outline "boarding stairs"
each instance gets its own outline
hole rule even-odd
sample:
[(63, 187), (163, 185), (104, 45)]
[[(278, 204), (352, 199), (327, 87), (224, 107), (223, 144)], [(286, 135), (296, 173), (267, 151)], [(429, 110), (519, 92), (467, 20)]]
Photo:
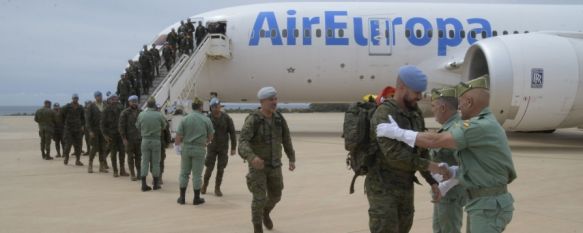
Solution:
[[(150, 96), (155, 99), (157, 104), (159, 104), (161, 109), (167, 110), (177, 103), (187, 106), (190, 106), (186, 104), (198, 95), (195, 91), (196, 82), (200, 73), (208, 59), (217, 60), (231, 58), (231, 45), (230, 38), (222, 34), (208, 34), (191, 55), (184, 54), (179, 57), (170, 71), (167, 73), (165, 67), (160, 68), (160, 76), (155, 78), (152, 91), (143, 97), (141, 104), (142, 108), (147, 107), (145, 102)], [(161, 71), (164, 70), (164, 75)]]

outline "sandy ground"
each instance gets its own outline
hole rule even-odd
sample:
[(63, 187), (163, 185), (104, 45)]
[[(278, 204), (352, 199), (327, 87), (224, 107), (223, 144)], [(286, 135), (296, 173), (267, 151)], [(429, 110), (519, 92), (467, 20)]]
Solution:
[[(179, 159), (171, 148), (167, 150), (165, 182), (161, 190), (141, 193), (139, 184), (125, 177), (113, 178), (111, 174), (87, 174), (87, 167), (64, 166), (61, 158), (50, 161), (41, 160), (37, 127), (31, 117), (0, 117), (0, 232), (231, 232), (252, 232), (250, 220), (250, 204), (251, 196), (245, 185), (246, 164), (237, 156), (231, 157), (222, 188), (225, 197), (218, 198), (212, 194), (213, 181), (209, 193), (205, 196), (207, 203), (201, 206), (191, 206), (193, 193), (190, 185), (187, 194), (188, 205), (177, 205)], [(283, 199), (272, 214), (275, 225), (273, 232), (319, 232), (342, 233), (368, 232), (367, 202), (363, 190), (363, 178), (357, 179), (357, 192), (352, 195), (348, 195), (348, 187), (351, 176), (344, 163), (345, 154), (341, 135), (342, 114), (286, 114), (292, 132), (294, 145), (297, 155), (297, 168), (295, 172), (284, 171), (285, 183)], [(583, 131), (576, 129), (563, 129), (551, 134), (509, 134), (518, 179), (509, 186), (516, 201), (514, 217), (506, 232), (583, 232)], [(412, 232), (421, 233), (431, 232), (432, 207), (427, 185), (416, 187), (415, 205), (416, 211)], [(236, 126), (240, 127), (244, 118), (242, 114), (233, 114)], [(426, 119), (430, 126), (436, 126), (432, 119)], [(81, 158), (87, 165), (87, 155)]]

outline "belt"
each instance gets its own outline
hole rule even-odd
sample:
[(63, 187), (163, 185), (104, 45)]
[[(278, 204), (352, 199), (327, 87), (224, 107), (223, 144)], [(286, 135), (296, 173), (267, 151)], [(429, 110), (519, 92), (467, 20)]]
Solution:
[(467, 189), (468, 196), (470, 200), (471, 199), (488, 196), (495, 196), (506, 193), (508, 192), (507, 187), (507, 185), (501, 185), (499, 186), (489, 187), (485, 188), (469, 189)]

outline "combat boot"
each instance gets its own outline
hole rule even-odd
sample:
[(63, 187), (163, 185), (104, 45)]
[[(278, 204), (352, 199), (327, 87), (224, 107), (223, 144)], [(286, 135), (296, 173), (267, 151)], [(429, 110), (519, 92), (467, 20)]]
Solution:
[(222, 194), (220, 187), (222, 182), (222, 179), (224, 171), (225, 170), (219, 169), (217, 171), (215, 185), (215, 190), (214, 192), (216, 196), (221, 197), (223, 196), (223, 192)]
[(44, 158), (47, 160), (53, 160), (54, 158), (49, 155), (48, 155)]
[(153, 177), (153, 190), (157, 190), (161, 188), (160, 184), (159, 183), (159, 178), (157, 177)]
[(93, 162), (90, 158), (88, 165), (88, 173), (93, 173)]
[(159, 184), (162, 185), (164, 184), (162, 178), (162, 174), (161, 172), (159, 179)]
[(203, 183), (201, 191), (202, 194), (206, 194), (208, 186), (209, 181), (212, 174), (212, 170), (207, 167), (205, 170), (204, 178), (203, 179)]
[(205, 203), (205, 200), (204, 199), (200, 197), (201, 191), (199, 190), (194, 190), (195, 197), (194, 197), (193, 201), (193, 205), (199, 205)]
[(119, 176), (118, 171), (117, 163), (112, 159), (113, 175), (113, 177), (117, 177)]
[(125, 176), (126, 177), (130, 175), (125, 171), (125, 167), (123, 165), (120, 170), (120, 176)]
[(255, 223), (253, 224), (254, 228), (254, 233), (263, 233), (263, 228), (261, 224), (262, 223)]
[(78, 166), (83, 166), (84, 165), (80, 160), (80, 155), (76, 155), (76, 160), (75, 165)]
[(142, 177), (141, 180), (142, 180), (142, 184), (141, 189), (143, 192), (150, 191), (152, 188), (149, 186), (147, 186), (146, 177)]
[(105, 167), (104, 163), (100, 162), (99, 168), (99, 172), (102, 173), (108, 173), (108, 171)]
[(274, 229), (273, 228), (273, 223), (269, 215), (272, 209), (264, 209), (263, 216), (263, 223), (268, 230)]
[(216, 183), (214, 192), (216, 196), (221, 197), (223, 196), (223, 193), (221, 191), (220, 186), (221, 185), (217, 184)]
[(177, 200), (177, 203), (181, 205), (184, 205), (185, 203), (185, 199), (186, 187), (182, 188), (181, 186), (180, 191), (180, 196)]
[(68, 165), (69, 155), (64, 155), (64, 160), (63, 161), (64, 165)]

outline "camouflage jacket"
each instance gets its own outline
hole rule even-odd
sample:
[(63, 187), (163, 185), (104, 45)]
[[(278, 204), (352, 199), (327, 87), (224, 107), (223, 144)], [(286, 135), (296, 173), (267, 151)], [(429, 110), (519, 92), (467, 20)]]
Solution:
[(215, 131), (214, 136), (212, 142), (207, 146), (210, 148), (223, 149), (228, 149), (229, 138), (231, 143), (231, 150), (236, 149), (236, 134), (233, 121), (231, 117), (227, 113), (221, 112), (221, 115), (218, 117), (214, 117), (211, 112), (208, 116), (212, 122)]
[[(85, 123), (86, 123), (85, 127), (87, 131), (91, 132), (95, 134), (99, 134), (103, 133), (101, 131), (100, 124), (102, 112), (99, 108), (96, 103), (91, 103), (87, 108), (85, 115), (86, 119)], [(105, 107), (106, 104), (102, 102), (102, 103)]]
[(141, 139), (140, 131), (136, 126), (138, 116), (141, 111), (139, 108), (134, 109), (129, 107), (122, 111), (119, 119), (118, 128), (120, 134), (122, 138), (126, 139), (132, 143), (139, 143)]
[(428, 150), (416, 147), (412, 148), (402, 142), (384, 137), (376, 138), (376, 128), (378, 124), (388, 122), (388, 115), (391, 115), (400, 128), (421, 132), (426, 130), (423, 116), (419, 108), (409, 111), (404, 111), (400, 109), (394, 99), (386, 101), (377, 108), (371, 119), (370, 140), (378, 143), (379, 149), (376, 154), (376, 159), (378, 167), (382, 170), (392, 172), (393, 175), (400, 176), (407, 178), (412, 178), (411, 182), (417, 180), (414, 176), (415, 171), (420, 171), (422, 175), (428, 183), (435, 184), (436, 182), (426, 170), (430, 162), (428, 155)]
[(119, 131), (118, 131), (120, 115), (123, 109), (122, 105), (118, 103), (114, 104), (108, 104), (106, 108), (104, 110), (102, 114), (101, 121), (101, 129), (104, 136), (112, 138), (115, 136), (120, 135)]
[(278, 112), (274, 113), (271, 119), (266, 118), (258, 109), (248, 115), (242, 128), (239, 143), (239, 155), (244, 159), (250, 162), (257, 156), (264, 160), (266, 165), (277, 167), (281, 166), (282, 146), (290, 162), (295, 162), (295, 152), (293, 148), (289, 129), (285, 118)]
[(39, 130), (43, 130), (54, 131), (54, 129), (56, 121), (56, 115), (54, 111), (52, 109), (43, 107), (43, 108), (38, 109), (35, 113), (35, 117), (34, 118), (35, 122), (37, 122), (39, 127)]
[(84, 109), (82, 105), (78, 104), (76, 106), (71, 103), (65, 105), (62, 109), (62, 113), (64, 124), (64, 129), (70, 131), (81, 131), (85, 124), (85, 122)]
[[(129, 80), (125, 79), (120, 79), (118, 82), (117, 86), (117, 90), (116, 93), (122, 98), (129, 96), (132, 92), (131, 88), (131, 84)], [(127, 99), (124, 99), (124, 101), (127, 101)]]
[(55, 111), (55, 125), (54, 132), (57, 134), (59, 134), (63, 132), (64, 130), (64, 123), (62, 113), (61, 111)]

